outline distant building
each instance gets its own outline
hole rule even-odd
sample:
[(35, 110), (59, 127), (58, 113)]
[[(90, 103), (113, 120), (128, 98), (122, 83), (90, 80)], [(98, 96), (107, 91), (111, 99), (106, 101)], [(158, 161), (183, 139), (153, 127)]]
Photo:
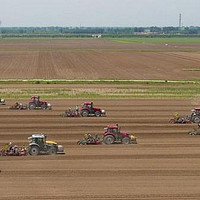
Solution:
[(103, 36), (100, 34), (92, 34), (92, 37), (95, 38), (101, 38)]

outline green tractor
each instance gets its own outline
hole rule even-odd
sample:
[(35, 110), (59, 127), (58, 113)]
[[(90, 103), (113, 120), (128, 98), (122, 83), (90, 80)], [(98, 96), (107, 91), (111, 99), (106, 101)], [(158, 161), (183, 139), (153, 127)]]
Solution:
[(40, 154), (56, 155), (57, 154), (64, 154), (64, 149), (62, 145), (58, 145), (56, 142), (52, 141), (48, 141), (46, 140), (47, 136), (43, 134), (34, 134), (28, 138), (29, 142), (29, 144), (28, 153), (33, 156), (36, 156)]

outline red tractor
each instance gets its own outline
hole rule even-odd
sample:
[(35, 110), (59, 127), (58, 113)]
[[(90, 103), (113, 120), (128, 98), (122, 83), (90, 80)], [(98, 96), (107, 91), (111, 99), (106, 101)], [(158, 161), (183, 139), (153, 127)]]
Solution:
[(137, 144), (136, 137), (133, 135), (131, 135), (125, 132), (121, 132), (120, 129), (121, 128), (117, 125), (113, 126), (107, 126), (105, 129), (104, 127), (105, 131), (103, 135), (103, 142), (108, 145), (116, 143), (129, 144)]
[(40, 109), (47, 110), (47, 109), (51, 110), (52, 108), (51, 104), (50, 104), (45, 101), (41, 101), (39, 96), (32, 96), (30, 101), (29, 102), (28, 106), (29, 110)]
[(105, 110), (100, 110), (102, 109), (93, 106), (93, 102), (85, 102), (82, 106), (80, 112), (81, 116), (83, 117), (94, 116), (99, 117), (104, 116), (106, 115)]

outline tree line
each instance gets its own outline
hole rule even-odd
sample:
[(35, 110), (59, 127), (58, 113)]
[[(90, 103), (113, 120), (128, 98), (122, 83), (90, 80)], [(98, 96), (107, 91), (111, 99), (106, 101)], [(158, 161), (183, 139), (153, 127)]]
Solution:
[(158, 27), (154, 26), (152, 27), (1, 27), (0, 29), (0, 33), (2, 37), (13, 37), (11, 36), (18, 37), (22, 36), (21, 37), (25, 36), (30, 37), (38, 36), (49, 37), (75, 37), (73, 36), (82, 37), (91, 37), (92, 34), (100, 34), (104, 37), (117, 37), (128, 36), (143, 35), (150, 36), (152, 37), (157, 35), (162, 36), (160, 35), (176, 36), (180, 35), (191, 36), (199, 36), (200, 34), (200, 27), (165, 27)]

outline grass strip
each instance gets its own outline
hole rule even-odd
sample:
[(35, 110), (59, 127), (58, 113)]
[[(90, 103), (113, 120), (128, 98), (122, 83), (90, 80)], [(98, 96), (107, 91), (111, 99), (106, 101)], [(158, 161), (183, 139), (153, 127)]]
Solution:
[(178, 38), (180, 37), (163, 38), (159, 37), (151, 38), (139, 37), (141, 38), (134, 37), (132, 38), (109, 38), (107, 39), (113, 42), (122, 43), (166, 43), (164, 44), (173, 43), (200, 43), (200, 39), (199, 37), (195, 38), (185, 37)]
[(165, 87), (167, 86), (159, 87), (148, 87), (150, 86), (144, 87), (140, 85), (135, 85), (134, 87), (120, 88), (121, 87), (107, 88), (97, 88), (93, 87), (93, 88), (88, 87), (84, 88), (46, 88), (26, 88), (10, 89), (0, 88), (0, 97), (2, 98), (25, 99), (29, 99), (33, 95), (38, 95), (45, 99), (68, 98), (125, 98), (186, 98), (186, 99), (195, 97), (200, 96), (200, 89), (197, 85), (192, 85), (183, 87), (179, 87), (179, 85), (175, 85), (172, 87)]
[(131, 80), (113, 79), (103, 79), (89, 80), (77, 79), (73, 80), (55, 79), (48, 80), (42, 79), (0, 79), (0, 84), (142, 84), (146, 85), (151, 84), (161, 84), (165, 85), (184, 84), (200, 84), (200, 80), (199, 79), (189, 80)]

